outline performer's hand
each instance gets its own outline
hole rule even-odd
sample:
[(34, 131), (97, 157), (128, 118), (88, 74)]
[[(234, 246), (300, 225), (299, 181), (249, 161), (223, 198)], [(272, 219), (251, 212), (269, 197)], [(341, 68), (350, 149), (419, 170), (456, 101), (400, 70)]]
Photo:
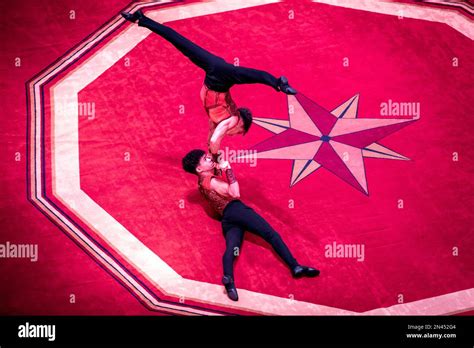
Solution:
[(225, 170), (231, 168), (229, 162), (224, 160), (223, 160), (217, 164), (217, 168), (223, 170)]
[(212, 157), (213, 161), (217, 163), (219, 162), (219, 154), (217, 153), (215, 154), (210, 151), (209, 152), (209, 153)]

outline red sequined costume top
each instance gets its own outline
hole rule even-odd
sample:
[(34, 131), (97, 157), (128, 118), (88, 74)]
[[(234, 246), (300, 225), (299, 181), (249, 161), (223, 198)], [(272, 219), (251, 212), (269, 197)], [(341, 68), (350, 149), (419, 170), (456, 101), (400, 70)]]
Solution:
[(219, 173), (221, 171), (215, 171), (216, 175), (204, 176), (199, 176), (198, 182), (199, 190), (203, 196), (209, 203), (212, 209), (215, 210), (221, 217), (223, 214), (223, 212), (228, 203), (237, 199), (235, 198), (222, 196), (216, 191), (211, 189), (210, 184), (212, 178), (220, 178)]
[(209, 89), (204, 83), (200, 92), (200, 96), (201, 100), (206, 112), (213, 123), (217, 124), (226, 119), (232, 116), (239, 116), (238, 112), (237, 107), (231, 96), (230, 91), (224, 92), (219, 92)]

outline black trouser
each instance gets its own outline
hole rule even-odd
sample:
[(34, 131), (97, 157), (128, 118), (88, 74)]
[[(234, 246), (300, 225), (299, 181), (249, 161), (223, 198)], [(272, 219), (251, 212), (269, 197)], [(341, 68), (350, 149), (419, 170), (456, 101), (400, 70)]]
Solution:
[(206, 72), (205, 83), (210, 89), (219, 92), (226, 92), (233, 84), (246, 84), (261, 83), (272, 87), (278, 91), (279, 79), (264, 71), (243, 67), (237, 67), (228, 63), (223, 59), (205, 50), (181, 35), (171, 28), (156, 22), (145, 16), (144, 18), (139, 20), (138, 25), (149, 29), (161, 36), (172, 44), (195, 64)]
[(271, 227), (269, 223), (258, 214), (251, 208), (247, 206), (238, 199), (229, 203), (224, 209), (222, 221), (222, 226), (226, 241), (226, 249), (223, 258), (223, 265), (224, 275), (234, 276), (233, 271), (233, 265), (235, 257), (239, 254), (245, 230), (260, 236), (272, 246), (277, 253), (290, 268), (294, 268), (298, 263), (278, 233)]

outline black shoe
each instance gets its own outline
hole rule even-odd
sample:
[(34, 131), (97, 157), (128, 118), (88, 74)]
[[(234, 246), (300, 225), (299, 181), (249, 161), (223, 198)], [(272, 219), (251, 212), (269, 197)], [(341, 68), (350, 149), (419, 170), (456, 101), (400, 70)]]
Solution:
[(297, 94), (297, 91), (288, 84), (288, 80), (285, 76), (281, 76), (279, 79), (279, 84), (278, 86), (279, 90), (287, 94), (293, 95)]
[(141, 10), (137, 10), (137, 11), (132, 14), (133, 13), (125, 12), (121, 12), (122, 17), (129, 21), (134, 22), (135, 22), (138, 20), (139, 20), (144, 17), (144, 16)]
[(238, 295), (237, 290), (235, 286), (233, 278), (230, 276), (223, 275), (222, 282), (225, 286), (227, 294), (230, 299), (234, 301), (238, 301)]
[(304, 276), (307, 277), (315, 277), (319, 275), (320, 271), (314, 268), (298, 265), (299, 266), (295, 266), (292, 270), (292, 274), (294, 278), (300, 278)]

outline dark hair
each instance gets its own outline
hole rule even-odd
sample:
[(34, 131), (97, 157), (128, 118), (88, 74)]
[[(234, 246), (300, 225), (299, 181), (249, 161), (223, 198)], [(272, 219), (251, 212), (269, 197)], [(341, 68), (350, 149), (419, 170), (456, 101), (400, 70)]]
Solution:
[(186, 154), (183, 158), (182, 161), (182, 166), (185, 171), (189, 173), (196, 174), (198, 174), (197, 173), (196, 169), (199, 164), (199, 162), (202, 157), (205, 153), (205, 151), (198, 149), (194, 149)]
[(247, 108), (241, 107), (242, 108), (238, 108), (239, 113), (241, 118), (243, 121), (244, 130), (244, 134), (246, 134), (252, 124), (252, 115), (251, 111)]

